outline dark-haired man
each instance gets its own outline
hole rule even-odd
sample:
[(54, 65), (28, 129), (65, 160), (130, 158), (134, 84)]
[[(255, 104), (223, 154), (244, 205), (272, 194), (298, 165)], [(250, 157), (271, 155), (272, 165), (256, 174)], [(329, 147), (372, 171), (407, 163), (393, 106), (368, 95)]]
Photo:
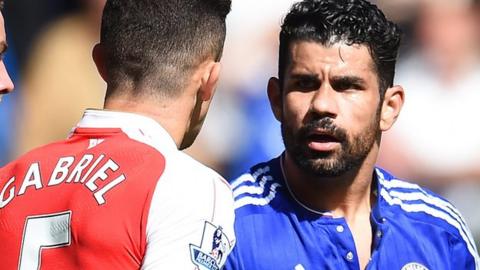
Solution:
[(227, 262), (227, 269), (254, 269), (258, 270), (277, 269), (301, 270), (306, 269), (478, 269), (478, 255), (466, 224), (456, 209), (442, 198), (413, 184), (399, 180), (385, 171), (375, 166), (382, 132), (388, 130), (394, 123), (403, 105), (404, 93), (402, 87), (393, 85), (394, 72), (400, 36), (397, 26), (387, 20), (378, 8), (364, 0), (305, 0), (294, 5), (284, 20), (280, 34), (279, 77), (270, 79), (268, 86), (268, 94), (274, 115), (281, 122), (283, 138), (286, 150), (281, 156), (256, 166), (233, 182), (236, 212), (235, 230), (238, 237), (237, 244)]
[(2, 96), (12, 91), (14, 87), (12, 80), (10, 78), (3, 62), (3, 56), (5, 53), (7, 49), (7, 45), (5, 29), (4, 22), (3, 14), (1, 12), (2, 7), (3, 9), (4, 1), (0, 1), (0, 101), (1, 103)]
[[(217, 174), (179, 151), (192, 143), (199, 131), (215, 90), (220, 68), (219, 62), (225, 37), (225, 19), (230, 10), (231, 0), (108, 0), (102, 18), (101, 41), (94, 49), (93, 56), (100, 73), (108, 84), (104, 110), (87, 110), (81, 120), (68, 139), (44, 146), (30, 152), (0, 170), (0, 262), (3, 269), (219, 269), (223, 264), (234, 243), (233, 224), (233, 199), (227, 183)], [(218, 246), (222, 247), (222, 256), (218, 256)]]

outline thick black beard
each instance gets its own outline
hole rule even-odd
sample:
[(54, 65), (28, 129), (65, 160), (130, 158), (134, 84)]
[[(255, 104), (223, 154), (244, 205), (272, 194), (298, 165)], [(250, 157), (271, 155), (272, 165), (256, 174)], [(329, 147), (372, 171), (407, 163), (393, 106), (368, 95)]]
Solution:
[[(308, 174), (313, 176), (322, 178), (331, 177), (338, 177), (352, 170), (359, 169), (362, 164), (371, 150), (379, 135), (379, 115), (377, 114), (376, 118), (362, 133), (357, 136), (349, 136), (346, 130), (335, 125), (331, 118), (314, 119), (300, 128), (296, 133), (290, 125), (283, 120), (281, 127), (283, 141), (287, 152), (298, 166)], [(308, 133), (320, 127), (339, 140), (341, 145), (340, 150), (335, 152), (320, 153), (309, 149), (306, 142)]]

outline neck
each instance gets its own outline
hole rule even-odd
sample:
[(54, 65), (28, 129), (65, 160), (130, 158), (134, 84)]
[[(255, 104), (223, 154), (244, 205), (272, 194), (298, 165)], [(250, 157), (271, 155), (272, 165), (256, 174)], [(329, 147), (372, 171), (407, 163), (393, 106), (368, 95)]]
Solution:
[(375, 155), (373, 149), (359, 168), (349, 171), (340, 176), (334, 177), (324, 177), (312, 176), (297, 166), (286, 151), (283, 164), (284, 168), (285, 179), (294, 197), (301, 203), (313, 210), (320, 212), (330, 212), (335, 217), (344, 217), (348, 223), (355, 223), (356, 217), (363, 216), (362, 214), (370, 214), (371, 206), (373, 202), (372, 189), (372, 180), (373, 176)]
[(195, 101), (189, 101), (186, 97), (168, 98), (163, 101), (158, 101), (158, 99), (150, 97), (146, 98), (133, 97), (122, 95), (120, 96), (110, 97), (105, 101), (104, 108), (108, 110), (119, 111), (140, 114), (151, 118), (158, 122), (169, 134), (175, 142), (178, 148), (179, 148), (183, 140), (190, 122), (190, 118), (191, 110), (187, 110), (184, 108), (193, 108)]

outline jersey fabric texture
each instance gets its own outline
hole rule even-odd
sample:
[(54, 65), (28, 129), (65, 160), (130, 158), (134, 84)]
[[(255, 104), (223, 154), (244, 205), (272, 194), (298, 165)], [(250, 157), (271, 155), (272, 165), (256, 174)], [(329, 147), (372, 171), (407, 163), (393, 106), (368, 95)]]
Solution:
[(170, 135), (153, 119), (135, 114), (106, 111), (87, 110), (83, 118), (67, 139), (33, 150), (0, 170), (0, 268), (5, 270), (58, 269), (218, 269), (224, 262), (234, 243), (233, 225), (234, 213), (231, 189), (221, 176), (179, 151)]
[[(235, 230), (238, 237), (236, 245), (227, 261), (225, 269), (287, 270), (334, 269), (360, 269), (353, 237), (344, 218), (333, 218), (331, 214), (315, 212), (304, 206), (293, 197), (284, 179), (281, 157), (253, 166), (250, 171), (232, 182), (234, 193), (236, 213)], [(371, 212), (371, 222), (373, 229), (372, 255), (366, 269), (413, 270), (478, 269), (478, 253), (465, 222), (456, 209), (447, 201), (417, 185), (399, 180), (380, 168), (375, 168), (375, 177), (377, 201)]]

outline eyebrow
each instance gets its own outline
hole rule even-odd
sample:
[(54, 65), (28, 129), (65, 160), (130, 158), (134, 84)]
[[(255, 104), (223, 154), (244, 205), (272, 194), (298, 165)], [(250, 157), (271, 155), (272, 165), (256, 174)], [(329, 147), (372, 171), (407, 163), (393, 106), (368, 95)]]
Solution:
[(361, 85), (365, 85), (366, 83), (366, 82), (363, 78), (356, 76), (334, 76), (331, 80), (338, 83), (344, 83)]
[[(339, 83), (357, 84), (361, 85), (365, 85), (366, 81), (362, 78), (357, 76), (351, 75), (352, 76), (347, 75), (345, 76), (335, 76), (330, 79), (332, 81)], [(305, 79), (318, 80), (318, 74), (313, 73), (309, 74), (295, 73), (289, 76), (292, 79)]]

